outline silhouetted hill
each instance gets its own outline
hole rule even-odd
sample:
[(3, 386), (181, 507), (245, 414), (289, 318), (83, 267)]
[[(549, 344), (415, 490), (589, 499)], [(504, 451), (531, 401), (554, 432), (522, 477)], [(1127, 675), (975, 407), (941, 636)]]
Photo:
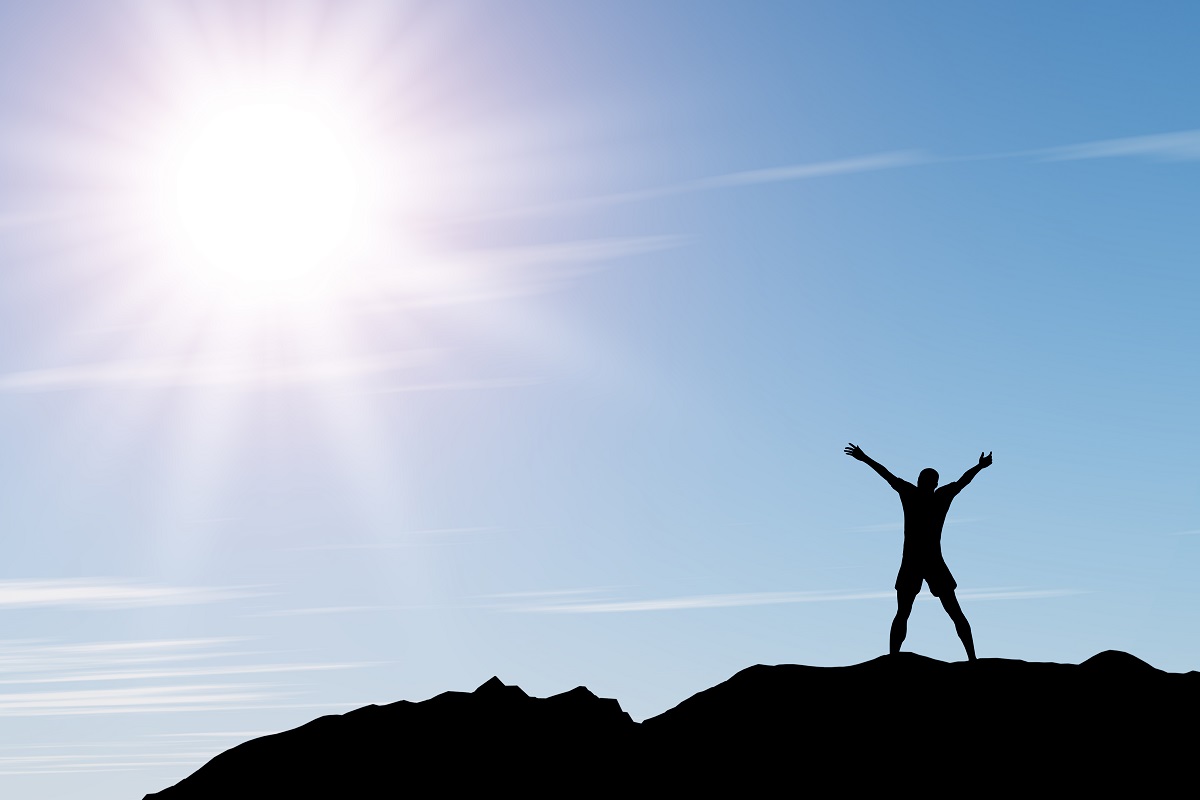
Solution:
[(341, 715), (324, 716), (295, 729), (248, 741), (217, 756), (179, 784), (147, 797), (161, 800), (263, 798), (355, 798), (404, 795), (432, 790), (456, 795), (495, 783), (545, 793), (570, 791), (556, 783), (558, 772), (581, 776), (593, 774), (600, 783), (626, 755), (639, 727), (615, 700), (598, 698), (583, 686), (548, 698), (531, 698), (521, 689), (491, 678), (472, 693), (446, 692), (423, 702), (401, 701), (383, 706), (370, 705)]
[(996, 659), (948, 663), (905, 652), (846, 667), (754, 666), (638, 725), (612, 699), (600, 699), (583, 687), (542, 700), (492, 678), (473, 693), (448, 692), (420, 703), (403, 701), (321, 718), (293, 730), (249, 741), (221, 754), (181, 782), (146, 799), (309, 797), (388, 797), (427, 791), (460, 793), (492, 790), (549, 796), (668, 793), (862, 791), (964, 792), (1040, 794), (1052, 791), (1159, 791), (1192, 784), (1192, 731), (1200, 709), (1200, 673), (1165, 673), (1126, 653), (1108, 650), (1078, 665)]

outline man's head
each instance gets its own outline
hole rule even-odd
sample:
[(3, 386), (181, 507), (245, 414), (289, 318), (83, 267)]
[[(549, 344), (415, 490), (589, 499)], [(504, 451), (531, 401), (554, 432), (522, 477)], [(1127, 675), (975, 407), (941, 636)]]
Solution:
[(917, 485), (919, 489), (932, 490), (937, 487), (939, 479), (939, 473), (932, 468), (927, 468), (922, 470), (919, 475)]

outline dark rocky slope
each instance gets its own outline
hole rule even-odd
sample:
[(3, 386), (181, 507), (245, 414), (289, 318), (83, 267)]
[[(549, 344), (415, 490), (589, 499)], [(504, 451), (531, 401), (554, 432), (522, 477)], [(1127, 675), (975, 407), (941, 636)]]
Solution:
[(1200, 673), (1165, 673), (1125, 653), (1108, 650), (1078, 665), (994, 659), (950, 664), (908, 653), (845, 667), (754, 666), (638, 725), (612, 699), (600, 699), (583, 687), (548, 698), (534, 698), (493, 678), (472, 693), (448, 692), (423, 702), (400, 702), (324, 717), (293, 730), (252, 740), (219, 755), (177, 785), (146, 797), (161, 800), (335, 797), (397, 797), (410, 794), (497, 791), (534, 795), (777, 793), (896, 791), (927, 793), (1039, 794), (1069, 791), (1189, 791), (1194, 782), (1192, 741), (1200, 708)]

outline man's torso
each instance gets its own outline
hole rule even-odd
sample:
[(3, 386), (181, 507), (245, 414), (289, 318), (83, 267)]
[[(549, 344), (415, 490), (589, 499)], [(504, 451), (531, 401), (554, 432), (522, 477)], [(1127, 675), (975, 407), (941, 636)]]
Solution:
[(900, 495), (904, 512), (904, 559), (941, 559), (940, 541), (942, 530), (950, 505), (960, 488), (956, 483), (945, 484), (932, 492), (922, 490), (911, 484), (906, 483), (896, 490)]

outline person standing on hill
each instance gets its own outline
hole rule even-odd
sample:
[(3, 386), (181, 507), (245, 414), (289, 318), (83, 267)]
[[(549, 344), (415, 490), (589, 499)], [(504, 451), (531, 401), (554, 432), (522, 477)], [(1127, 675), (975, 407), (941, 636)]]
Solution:
[(927, 583), (932, 594), (939, 599), (953, 622), (970, 662), (976, 659), (971, 629), (954, 593), (957, 585), (941, 553), (941, 533), (951, 501), (982, 470), (992, 464), (992, 455), (981, 453), (978, 463), (966, 471), (958, 481), (938, 487), (939, 474), (933, 468), (926, 468), (919, 474), (916, 486), (895, 476), (880, 464), (869, 457), (856, 445), (850, 443), (844, 450), (845, 454), (865, 463), (881, 476), (900, 496), (904, 512), (904, 540), (902, 561), (895, 585), (898, 609), (890, 630), (890, 654), (898, 653), (907, 632), (907, 621), (923, 581)]

